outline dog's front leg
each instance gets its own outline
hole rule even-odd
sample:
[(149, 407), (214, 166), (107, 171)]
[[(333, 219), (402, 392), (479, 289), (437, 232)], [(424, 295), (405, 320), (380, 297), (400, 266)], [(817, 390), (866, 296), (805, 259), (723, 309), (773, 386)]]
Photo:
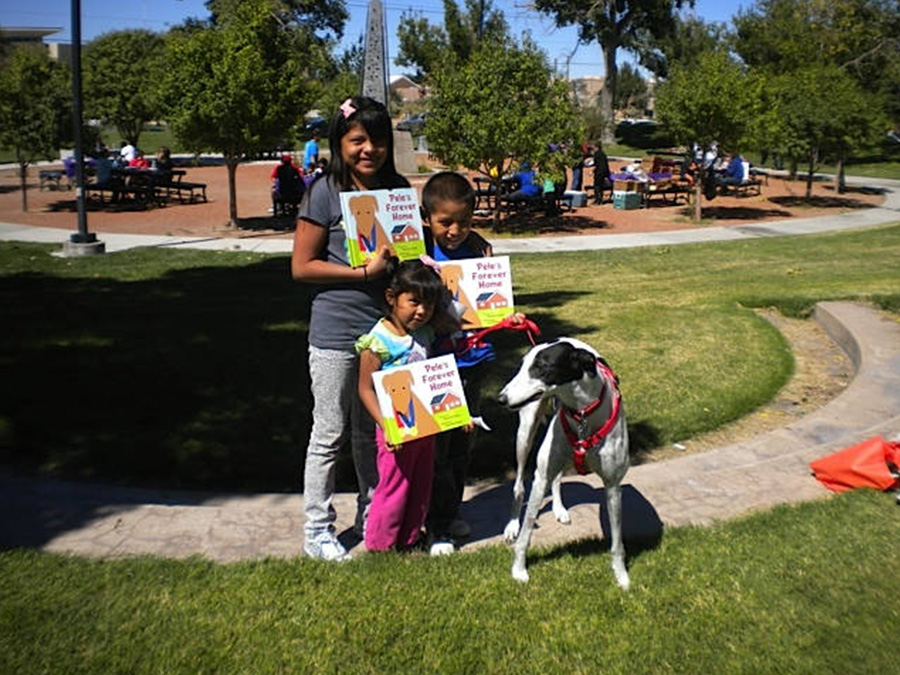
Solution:
[(552, 510), (558, 522), (562, 524), (568, 524), (572, 521), (564, 505), (561, 496), (561, 482), (563, 475), (561, 470), (556, 476), (551, 485), (552, 499)]
[(605, 487), (611, 535), (611, 566), (618, 584), (623, 590), (628, 590), (630, 586), (630, 581), (625, 562), (625, 552), (622, 535), (622, 501), (620, 485), (616, 484)]
[(562, 472), (563, 464), (557, 457), (552, 456), (551, 451), (554, 441), (556, 424), (554, 422), (545, 437), (538, 454), (534, 478), (520, 533), (516, 541), (512, 574), (515, 579), (522, 582), (527, 582), (529, 577), (526, 567), (526, 557), (537, 515), (546, 493), (548, 480), (554, 480)]
[(540, 400), (528, 404), (519, 409), (519, 422), (516, 440), (516, 451), (517, 469), (515, 481), (513, 488), (513, 497), (510, 514), (510, 518), (504, 530), (504, 536), (507, 541), (512, 542), (516, 540), (520, 531), (520, 519), (525, 490), (524, 475), (528, 458), (534, 439), (535, 434), (549, 404), (548, 401)]

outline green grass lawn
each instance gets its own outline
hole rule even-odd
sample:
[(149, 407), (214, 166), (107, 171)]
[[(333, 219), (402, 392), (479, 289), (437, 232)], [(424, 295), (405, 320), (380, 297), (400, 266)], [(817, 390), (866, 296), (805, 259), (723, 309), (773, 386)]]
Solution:
[[(51, 246), (3, 243), (0, 247), (0, 295), (6, 308), (0, 365), (0, 463), (43, 474), (164, 487), (290, 491), (298, 489), (310, 415), (306, 353), (307, 289), (289, 280), (289, 257), (230, 252), (140, 250), (93, 258), (63, 259), (50, 256)], [(640, 457), (660, 446), (716, 428), (771, 400), (790, 375), (793, 361), (783, 337), (751, 309), (773, 305), (792, 315), (805, 316), (819, 299), (863, 299), (900, 312), (900, 225), (838, 234), (627, 250), (514, 256), (516, 305), (537, 321), (547, 338), (568, 335), (582, 338), (603, 352), (621, 378), (633, 448)], [(489, 366), (482, 411), (496, 431), (476, 437), (472, 468), (473, 477), (500, 476), (513, 467), (514, 416), (494, 402), (500, 386), (514, 373), (527, 342), (517, 333), (497, 336), (498, 359)], [(346, 459), (339, 467), (341, 486), (353, 486), (352, 468)]]
[(340, 566), (303, 559), (219, 565), (199, 560), (175, 561), (150, 558), (102, 562), (31, 552), (0, 553), (0, 672), (17, 674), (270, 673), (715, 673), (840, 675), (897, 672), (896, 640), (900, 627), (896, 588), (900, 557), (900, 521), (892, 495), (860, 490), (820, 502), (776, 509), (713, 527), (668, 529), (657, 543), (627, 542), (632, 589), (624, 593), (614, 583), (607, 552), (597, 539), (530, 554), (531, 583), (522, 586), (510, 577), (511, 551), (504, 546), (437, 559), (421, 555), (371, 554)]

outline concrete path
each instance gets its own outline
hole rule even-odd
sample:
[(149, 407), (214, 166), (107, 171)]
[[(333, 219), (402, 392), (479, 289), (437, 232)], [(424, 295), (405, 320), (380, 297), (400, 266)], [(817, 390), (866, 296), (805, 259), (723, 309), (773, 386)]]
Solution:
[[(871, 309), (847, 303), (819, 303), (816, 318), (851, 357), (857, 371), (854, 380), (840, 396), (821, 409), (788, 426), (750, 440), (697, 455), (632, 468), (625, 480), (624, 514), (626, 534), (630, 539), (658, 540), (666, 526), (709, 523), (776, 504), (825, 497), (828, 493), (810, 476), (808, 461), (877, 434), (889, 437), (900, 433), (900, 323)], [(178, 558), (197, 555), (220, 561), (300, 555), (302, 544), (302, 496), (294, 494), (225, 495), (114, 488), (0, 475), (0, 548), (34, 547), (49, 551), (105, 557), (151, 554)], [(732, 228), (714, 228), (642, 235), (542, 238), (533, 244), (525, 240), (507, 240), (494, 248), (498, 253), (634, 246), (818, 232), (875, 225), (900, 220), (900, 196), (892, 188), (883, 207), (836, 217)], [(563, 495), (573, 523), (559, 526), (546, 506), (534, 534), (534, 545), (553, 545), (599, 535), (598, 505), (602, 500), (601, 485), (596, 477), (571, 476), (564, 481)], [(462, 550), (500, 542), (509, 511), (510, 483), (484, 483), (468, 488), (462, 515), (473, 526), (473, 534)], [(148, 246), (266, 250), (274, 241), (248, 249), (246, 240), (178, 240), (137, 235), (104, 235), (109, 250)], [(69, 235), (64, 231), (0, 224), (0, 240), (62, 242)], [(358, 554), (363, 549), (349, 527), (356, 508), (354, 494), (337, 494), (335, 500), (341, 539)]]

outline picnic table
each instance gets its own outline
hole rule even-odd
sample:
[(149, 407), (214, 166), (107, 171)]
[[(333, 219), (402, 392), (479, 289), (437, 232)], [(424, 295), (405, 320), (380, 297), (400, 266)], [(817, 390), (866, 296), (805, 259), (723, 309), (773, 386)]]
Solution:
[(157, 170), (132, 167), (113, 168), (109, 181), (100, 182), (95, 181), (86, 183), (87, 196), (96, 198), (103, 204), (116, 204), (126, 201), (145, 208), (152, 206), (164, 206), (174, 196), (178, 198), (180, 203), (192, 203), (201, 199), (207, 203), (206, 183), (190, 182), (182, 180), (187, 172), (181, 169), (163, 172)]

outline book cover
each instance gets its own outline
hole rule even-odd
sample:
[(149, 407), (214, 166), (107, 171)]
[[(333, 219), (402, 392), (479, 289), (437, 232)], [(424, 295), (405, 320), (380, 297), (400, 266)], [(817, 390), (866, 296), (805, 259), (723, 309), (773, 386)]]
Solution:
[(515, 312), (510, 261), (508, 256), (496, 256), (439, 262), (441, 277), (454, 298), (464, 306), (462, 318), (462, 328), (466, 330), (491, 326)]
[(353, 268), (365, 265), (382, 246), (387, 245), (400, 260), (414, 259), (425, 253), (425, 247), (417, 193), (412, 187), (390, 190), (356, 191), (339, 193), (348, 252), (348, 261)]
[(373, 374), (374, 387), (382, 416), (382, 428), (389, 442), (395, 444), (432, 435), (470, 423), (471, 419), (455, 359), (452, 355), (444, 355), (384, 371), (378, 371)]

